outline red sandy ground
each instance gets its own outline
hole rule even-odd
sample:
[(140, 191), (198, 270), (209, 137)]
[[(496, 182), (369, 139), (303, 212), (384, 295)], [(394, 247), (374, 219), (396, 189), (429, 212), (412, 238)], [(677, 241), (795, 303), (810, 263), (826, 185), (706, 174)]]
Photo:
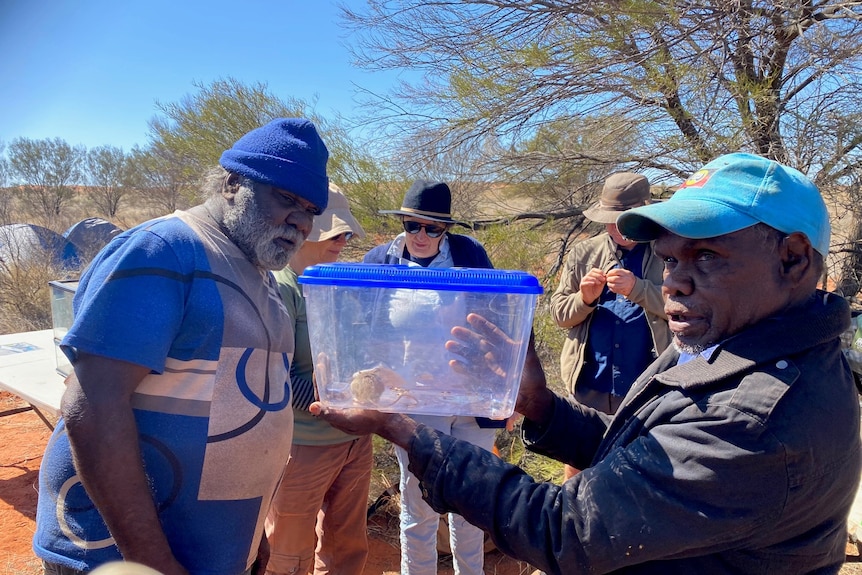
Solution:
[[(42, 575), (41, 565), (32, 552), (31, 543), (34, 531), (38, 483), (38, 470), (50, 431), (32, 410), (9, 414), (13, 410), (27, 407), (26, 403), (7, 393), (0, 391), (0, 575)], [(369, 526), (370, 553), (368, 563), (363, 575), (397, 575), (399, 571), (399, 552), (397, 538), (397, 517), (378, 512), (372, 519)], [(529, 575), (533, 570), (528, 565), (511, 559), (496, 551), (486, 554), (485, 573), (499, 575)], [(452, 575), (451, 558), (442, 557), (438, 571), (438, 575)]]

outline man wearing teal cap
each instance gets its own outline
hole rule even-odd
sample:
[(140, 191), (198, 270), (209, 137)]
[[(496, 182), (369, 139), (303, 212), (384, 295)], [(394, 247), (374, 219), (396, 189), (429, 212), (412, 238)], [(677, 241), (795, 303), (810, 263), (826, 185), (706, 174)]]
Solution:
[(661, 232), (660, 227), (686, 238), (700, 239), (720, 236), (762, 223), (788, 235), (797, 232), (804, 234), (817, 252), (825, 258), (829, 249), (830, 227), (828, 213), (818, 190), (810, 180), (799, 171), (752, 154), (735, 153), (722, 156), (706, 165), (687, 179), (669, 201), (652, 204), (622, 213), (616, 223), (626, 237), (640, 241), (655, 239)]
[[(498, 548), (549, 573), (693, 574), (838, 573), (845, 557), (846, 519), (858, 485), (860, 472), (859, 406), (853, 379), (841, 353), (839, 336), (849, 324), (849, 309), (844, 299), (817, 290), (829, 244), (829, 220), (817, 188), (798, 171), (751, 154), (729, 154), (712, 161), (688, 180), (669, 201), (630, 209), (616, 220), (622, 235), (638, 241), (652, 241), (665, 266), (662, 290), (674, 343), (637, 379), (613, 418), (555, 394), (545, 385), (545, 376), (532, 345), (528, 351), (516, 410), (524, 415), (523, 438), (528, 448), (584, 470), (561, 485), (535, 482), (519, 469), (403, 416), (312, 407), (329, 421), (350, 430), (374, 432), (406, 448), (426, 499), (438, 512), (454, 511), (490, 533)], [(476, 369), (479, 356), (493, 374), (497, 349), (509, 345), (504, 334), (480, 317), (470, 316), (471, 329), (455, 328), (446, 348), (464, 358), (453, 367)]]

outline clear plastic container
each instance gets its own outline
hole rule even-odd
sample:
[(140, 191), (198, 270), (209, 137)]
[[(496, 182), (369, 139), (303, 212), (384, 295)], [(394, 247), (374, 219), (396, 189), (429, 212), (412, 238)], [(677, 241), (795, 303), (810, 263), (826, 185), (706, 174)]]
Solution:
[[(534, 276), (518, 271), (464, 268), (430, 268), (368, 264), (324, 264), (308, 267), (299, 278), (307, 304), (308, 325), (312, 352), (316, 360), (315, 378), (320, 402), (333, 407), (359, 407), (389, 412), (440, 415), (467, 415), (503, 419), (513, 413), (537, 299), (543, 289)], [(478, 377), (456, 373), (449, 365), (450, 359), (462, 359), (445, 349), (445, 341), (454, 339), (449, 331), (455, 326), (467, 326), (466, 317), (470, 313), (479, 314), (495, 324), (517, 343), (501, 363), (507, 378), (485, 375)]]
[(60, 343), (72, 325), (74, 317), (73, 310), (73, 299), (78, 286), (78, 280), (55, 280), (49, 282), (51, 294), (51, 304), (54, 344), (57, 368), (57, 372), (64, 376), (71, 375), (72, 367), (67, 357), (60, 349)]

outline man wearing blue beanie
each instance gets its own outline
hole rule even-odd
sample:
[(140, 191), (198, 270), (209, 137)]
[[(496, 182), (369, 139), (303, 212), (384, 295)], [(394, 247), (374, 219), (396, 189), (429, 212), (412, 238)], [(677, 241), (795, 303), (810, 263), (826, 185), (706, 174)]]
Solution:
[(283, 269), (311, 231), (313, 218), (328, 205), (327, 150), (311, 121), (290, 118), (275, 120), (244, 135), (221, 156), (220, 165), (205, 178), (205, 203), (140, 225), (115, 237), (96, 257), (81, 278), (74, 301), (75, 321), (60, 345), (75, 367), (63, 399), (62, 415), (42, 461), (34, 548), (49, 575), (78, 575), (120, 559), (141, 563), (165, 575), (247, 575), (264, 572), (268, 551), (263, 534), (265, 516), (289, 454), (293, 429), (289, 368), (294, 349), (293, 323), (282, 303), (271, 270)]
[(317, 207), (316, 214), (320, 214), (326, 209), (328, 200), (328, 181), (326, 170), (328, 151), (312, 123), (307, 119), (277, 119), (244, 135), (229, 149), (223, 152), (219, 163), (228, 171), (293, 193), (309, 201)]
[[(837, 574), (844, 564), (848, 514), (858, 488), (862, 457), (858, 395), (838, 338), (850, 324), (849, 306), (843, 298), (817, 289), (830, 241), (828, 212), (815, 185), (797, 170), (754, 154), (733, 153), (717, 158), (689, 177), (670, 200), (626, 210), (615, 221), (622, 236), (639, 241), (653, 241), (655, 253), (664, 263), (662, 294), (673, 342), (636, 380), (613, 417), (550, 391), (534, 346), (529, 345), (515, 410), (524, 415), (523, 441), (532, 450), (584, 470), (562, 484), (538, 483), (521, 470), (470, 445), (417, 423), (407, 416), (358, 410), (340, 411), (313, 403), (310, 410), (349, 433), (377, 433), (408, 451), (410, 470), (420, 479), (423, 496), (437, 512), (456, 512), (489, 533), (499, 549), (550, 574), (624, 573), (628, 575), (753, 574)], [(472, 329), (456, 327), (446, 349), (463, 359), (453, 360), (454, 368), (499, 370), (499, 350), (508, 355), (513, 344), (500, 330), (475, 314), (467, 317)]]

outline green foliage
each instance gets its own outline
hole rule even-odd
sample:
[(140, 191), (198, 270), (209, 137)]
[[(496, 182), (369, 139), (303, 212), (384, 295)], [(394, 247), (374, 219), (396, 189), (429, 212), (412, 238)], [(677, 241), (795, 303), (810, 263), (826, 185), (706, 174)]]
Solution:
[[(150, 122), (152, 145), (139, 160), (145, 161), (144, 174), (149, 186), (163, 191), (163, 203), (172, 198), (174, 202), (195, 179), (217, 164), (222, 152), (246, 133), (278, 117), (303, 117), (312, 120), (326, 144), (330, 154), (327, 170), (330, 179), (346, 191), (360, 221), (368, 221), (382, 194), (382, 183), (390, 180), (384, 163), (378, 161), (364, 145), (353, 138), (343, 122), (325, 119), (314, 111), (313, 104), (294, 98), (283, 99), (270, 92), (265, 82), (247, 86), (232, 77), (206, 85), (194, 84), (198, 91), (174, 103), (161, 103), (157, 106), (163, 114)], [(158, 171), (170, 171), (169, 175), (158, 175)]]
[[(640, 139), (635, 126), (618, 117), (601, 114), (586, 118), (557, 118), (541, 125), (531, 137), (515, 145), (510, 160), (511, 165), (517, 170), (522, 181), (521, 187), (526, 195), (538, 199), (537, 203), (539, 207), (562, 210), (586, 206), (595, 201), (602, 182), (609, 173), (625, 167), (613, 164), (609, 156), (632, 153)], [(556, 158), (572, 158), (572, 161), (557, 161)]]
[(133, 167), (129, 161), (129, 156), (120, 148), (112, 146), (101, 146), (90, 150), (86, 156), (86, 168), (90, 185), (87, 191), (90, 198), (100, 213), (108, 218), (116, 217), (122, 198), (128, 190), (128, 186), (133, 184)]
[(26, 138), (17, 138), (9, 145), (8, 156), (8, 166), (12, 179), (18, 184), (17, 191), (22, 203), (38, 216), (44, 217), (47, 222), (54, 222), (74, 196), (74, 186), (80, 184), (83, 178), (82, 165), (87, 151), (82, 147), (73, 147), (60, 138), (37, 140)]
[(786, 3), (763, 0), (740, 2), (637, 0), (578, 2), (489, 2), (478, 0), (439, 3), (404, 0), (396, 2), (367, 2), (362, 9), (342, 11), (353, 33), (359, 65), (372, 70), (409, 70), (417, 79), (373, 100), (368, 122), (384, 133), (397, 134), (406, 157), (470, 148), (480, 149), (486, 157), (473, 163), (483, 181), (514, 183), (530, 196), (529, 209), (567, 222), (560, 236), (565, 241), (581, 226), (580, 213), (607, 175), (622, 168), (647, 174), (652, 183), (671, 188), (713, 158), (731, 151), (751, 151), (799, 169), (813, 178), (836, 216), (828, 274), (841, 289), (855, 294), (862, 278), (862, 203), (855, 197), (862, 174), (861, 122), (857, 107), (862, 94), (862, 4)]
[(6, 146), (4, 142), (0, 139), (0, 189), (5, 188), (7, 184), (9, 177), (9, 168), (8, 161), (5, 156), (5, 150)]
[(547, 272), (549, 260), (553, 251), (550, 241), (554, 234), (551, 223), (536, 227), (529, 227), (523, 224), (511, 224), (494, 226), (478, 231), (474, 235), (486, 248), (496, 268), (527, 271), (537, 277), (543, 286), (545, 293), (539, 298), (535, 312), (533, 325), (538, 353), (546, 370), (549, 386), (558, 391), (563, 392), (559, 374), (559, 359), (565, 334), (552, 319), (545, 303), (556, 286), (556, 278), (548, 276)]
[(545, 295), (540, 300), (534, 318), (534, 327), (537, 351), (546, 373), (548, 387), (557, 392), (565, 395), (567, 391), (562, 383), (560, 372), (560, 358), (566, 335), (566, 331), (555, 323), (549, 311), (547, 303), (550, 297), (550, 291), (546, 291)]
[[(538, 276), (542, 274), (547, 255), (547, 230), (545, 226), (533, 227), (517, 224), (497, 225), (478, 230), (471, 234), (484, 245), (495, 267), (503, 269), (523, 270)], [(454, 232), (459, 233), (458, 227)]]
[(68, 276), (71, 272), (62, 270), (53, 263), (50, 253), (41, 258), (25, 261), (0, 262), (0, 333), (13, 333), (48, 329), (52, 327), (49, 281)]
[(390, 206), (399, 206), (403, 192), (397, 183), (393, 183), (393, 178), (387, 163), (377, 159), (363, 143), (354, 139), (343, 125), (325, 122), (323, 136), (330, 153), (330, 159), (327, 165), (327, 172), (331, 181), (340, 187), (349, 199), (352, 213), (366, 231), (378, 229), (383, 221), (377, 211), (383, 209), (391, 209)]
[(374, 435), (372, 439), (374, 463), (372, 471), (371, 486), (369, 490), (368, 499), (369, 504), (373, 503), (381, 493), (390, 488), (399, 485), (400, 472), (393, 446), (394, 445), (378, 436)]
[(559, 484), (563, 483), (564, 473), (563, 464), (550, 458), (527, 451), (521, 439), (521, 421), (519, 421), (512, 431), (499, 430), (496, 440), (496, 446), (501, 458), (507, 462), (518, 466), (537, 481), (547, 481)]
[(195, 83), (196, 92), (186, 96), (178, 102), (168, 103), (159, 102), (157, 106), (163, 115), (153, 118), (150, 123), (151, 142), (200, 175), (217, 164), (221, 153), (247, 132), (267, 123), (276, 117), (311, 117), (308, 103), (292, 98), (284, 101), (269, 92), (266, 84), (260, 83), (248, 87), (233, 77), (207, 84)]
[(194, 184), (198, 177), (192, 168), (177, 157), (171, 149), (159, 143), (155, 143), (147, 149), (134, 148), (130, 155), (131, 174), (136, 188), (145, 199), (152, 205), (158, 215), (170, 214), (177, 209), (187, 207), (198, 202), (197, 191)]

